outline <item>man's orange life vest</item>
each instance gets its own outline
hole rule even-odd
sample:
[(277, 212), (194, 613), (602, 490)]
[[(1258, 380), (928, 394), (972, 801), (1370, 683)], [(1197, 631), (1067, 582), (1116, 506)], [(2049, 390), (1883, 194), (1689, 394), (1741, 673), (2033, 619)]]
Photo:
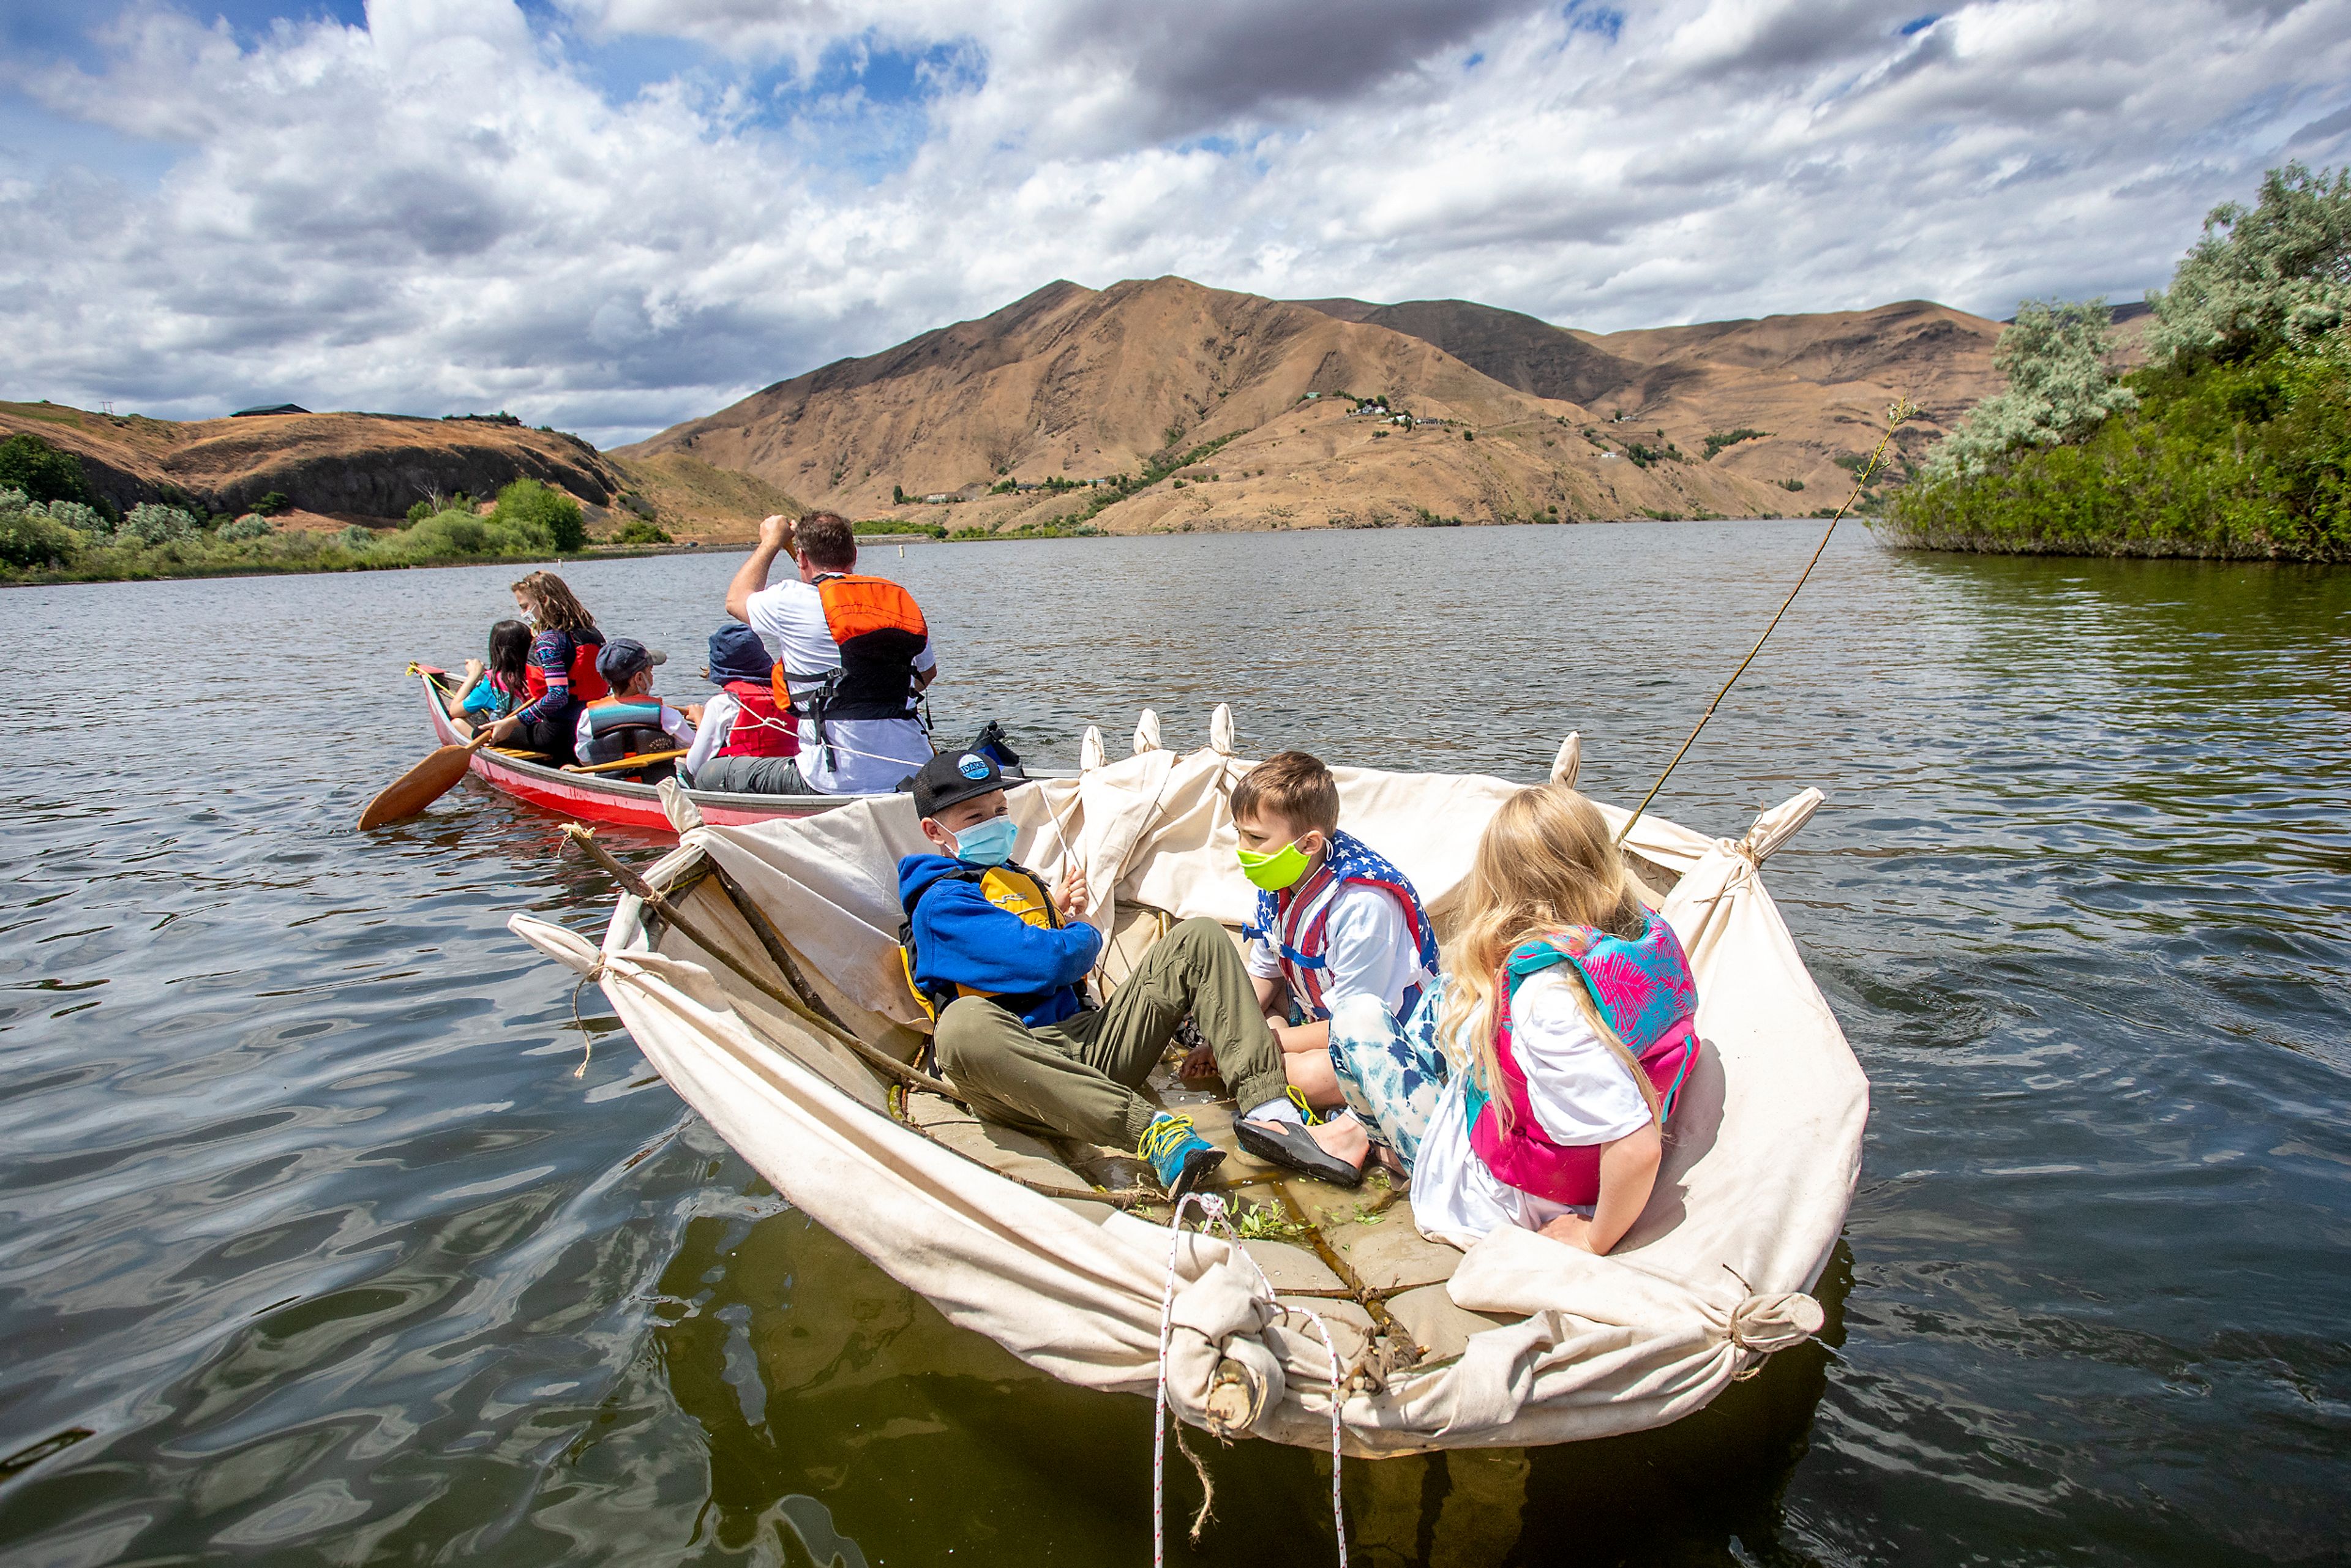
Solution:
[(771, 690), (779, 708), (794, 707), (791, 685), (820, 684), (818, 690), (799, 695), (797, 710), (810, 716), (815, 744), (823, 750), (828, 767), (834, 765), (825, 729), (829, 720), (906, 719), (914, 715), (918, 693), (915, 660), (928, 643), (926, 621), (912, 594), (888, 578), (832, 572), (815, 580), (830, 633), (841, 653), (840, 669), (818, 672), (789, 672), (779, 661), (771, 669)]

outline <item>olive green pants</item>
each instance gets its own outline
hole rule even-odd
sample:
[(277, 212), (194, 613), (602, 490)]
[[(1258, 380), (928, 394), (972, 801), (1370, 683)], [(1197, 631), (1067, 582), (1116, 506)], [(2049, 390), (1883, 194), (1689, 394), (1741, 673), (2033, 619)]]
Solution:
[(1131, 1149), (1158, 1112), (1135, 1092), (1162, 1058), (1184, 1017), (1191, 1015), (1238, 1108), (1250, 1109), (1282, 1095), (1286, 1083), (1279, 1047), (1259, 1008), (1244, 960), (1220, 925), (1204, 917), (1183, 922), (1155, 944), (1103, 1007), (1081, 1012), (1058, 1024), (1033, 1029), (986, 998), (965, 998), (951, 1004), (939, 1017), (933, 1042), (940, 1069), (981, 1117), (1016, 1130)]

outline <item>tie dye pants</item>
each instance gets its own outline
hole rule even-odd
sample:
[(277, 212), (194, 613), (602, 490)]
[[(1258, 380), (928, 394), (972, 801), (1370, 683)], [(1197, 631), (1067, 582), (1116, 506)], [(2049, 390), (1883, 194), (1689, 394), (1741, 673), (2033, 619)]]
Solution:
[(1436, 1022), (1442, 1002), (1443, 980), (1430, 985), (1401, 1028), (1377, 998), (1361, 995), (1343, 1001), (1332, 1016), (1329, 1050), (1341, 1093), (1376, 1141), (1395, 1152), (1409, 1172), (1449, 1075), (1448, 1063), (1436, 1039)]

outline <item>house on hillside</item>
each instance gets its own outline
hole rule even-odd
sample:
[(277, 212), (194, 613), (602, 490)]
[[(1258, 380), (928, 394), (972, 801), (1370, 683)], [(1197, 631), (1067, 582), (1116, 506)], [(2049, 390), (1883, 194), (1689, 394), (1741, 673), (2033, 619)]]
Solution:
[(235, 411), (230, 417), (241, 417), (306, 414), (312, 412), (302, 406), (288, 402), (273, 405), (258, 405)]

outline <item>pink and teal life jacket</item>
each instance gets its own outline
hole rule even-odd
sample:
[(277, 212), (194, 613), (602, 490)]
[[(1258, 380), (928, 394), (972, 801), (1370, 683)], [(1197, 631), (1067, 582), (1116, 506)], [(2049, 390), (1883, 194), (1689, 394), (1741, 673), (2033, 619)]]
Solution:
[(1588, 926), (1572, 926), (1522, 944), (1509, 955), (1495, 989), (1496, 1061), (1511, 1116), (1506, 1129), (1474, 1071), (1467, 1085), (1471, 1146), (1497, 1177), (1517, 1189), (1563, 1206), (1589, 1207), (1598, 1200), (1601, 1145), (1563, 1145), (1552, 1141), (1536, 1119), (1512, 1045), (1510, 1002), (1524, 978), (1562, 963), (1570, 965), (1598, 1005), (1602, 1018), (1639, 1063), (1660, 1098), (1660, 1122), (1666, 1119), (1700, 1051), (1694, 1027), (1696, 989), (1686, 954), (1669, 924), (1651, 911), (1640, 937), (1629, 941)]
[(1275, 892), (1259, 890), (1255, 922), (1242, 927), (1245, 936), (1265, 940), (1274, 948), (1291, 995), (1311, 1021), (1327, 1020), (1332, 1015), (1326, 998), (1327, 921), (1340, 891), (1350, 883), (1377, 887), (1397, 901), (1415, 947), (1418, 971), (1404, 992), (1397, 1017), (1399, 1027), (1411, 1017), (1438, 969), (1439, 953), (1429, 917), (1411, 883), (1402, 872), (1348, 833), (1333, 831), (1322, 863), (1292, 887)]

